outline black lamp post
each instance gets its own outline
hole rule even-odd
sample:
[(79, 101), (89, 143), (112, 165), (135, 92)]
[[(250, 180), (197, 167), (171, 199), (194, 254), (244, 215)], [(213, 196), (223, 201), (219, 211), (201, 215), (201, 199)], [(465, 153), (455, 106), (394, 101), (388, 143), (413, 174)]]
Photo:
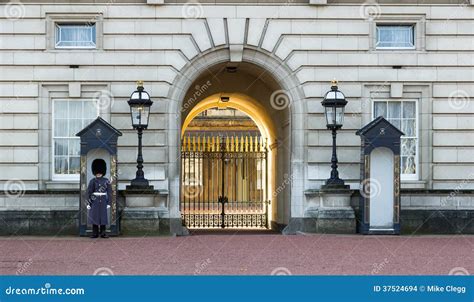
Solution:
[(149, 94), (145, 91), (143, 85), (143, 81), (137, 81), (137, 90), (133, 92), (128, 102), (130, 109), (132, 124), (133, 128), (137, 130), (138, 134), (138, 146), (137, 167), (136, 178), (131, 181), (131, 186), (128, 188), (135, 189), (142, 189), (151, 188), (147, 179), (145, 179), (143, 169), (142, 140), (143, 130), (147, 129), (149, 121), (150, 108), (153, 103), (150, 98)]
[(331, 175), (329, 179), (327, 179), (326, 184), (323, 188), (346, 189), (350, 186), (345, 185), (343, 180), (339, 178), (339, 173), (337, 169), (338, 165), (338, 161), (336, 151), (336, 140), (337, 130), (342, 127), (344, 119), (344, 109), (347, 103), (344, 94), (338, 90), (337, 81), (333, 79), (332, 83), (331, 90), (327, 92), (322, 103), (325, 109), (325, 115), (328, 129), (332, 130), (332, 134), (333, 144), (332, 143)]

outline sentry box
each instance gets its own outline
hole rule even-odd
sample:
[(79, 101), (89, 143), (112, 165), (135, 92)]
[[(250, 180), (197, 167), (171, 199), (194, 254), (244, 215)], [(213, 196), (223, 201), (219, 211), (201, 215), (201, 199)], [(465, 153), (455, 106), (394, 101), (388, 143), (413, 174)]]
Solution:
[(378, 117), (355, 133), (361, 137), (360, 194), (359, 209), (360, 213), (359, 232), (363, 234), (400, 234), (400, 137), (405, 134), (382, 117)]
[(111, 182), (112, 188), (111, 206), (108, 215), (109, 226), (107, 224), (107, 233), (110, 235), (119, 235), (119, 225), (117, 201), (117, 141), (119, 136), (123, 134), (100, 117), (99, 117), (75, 135), (80, 137), (80, 194), (79, 217), (79, 226), (80, 236), (87, 236), (91, 234), (92, 230), (92, 226), (88, 225), (88, 221), (87, 217), (88, 213), (87, 206), (88, 202), (87, 189), (88, 183), (94, 176), (91, 169), (92, 162), (96, 159), (101, 158), (107, 163), (107, 171), (105, 176)]

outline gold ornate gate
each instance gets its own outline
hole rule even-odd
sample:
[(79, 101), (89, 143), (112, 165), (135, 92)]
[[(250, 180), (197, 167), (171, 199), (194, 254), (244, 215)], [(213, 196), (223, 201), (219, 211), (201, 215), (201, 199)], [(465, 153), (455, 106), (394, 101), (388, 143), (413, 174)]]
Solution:
[(190, 228), (268, 228), (268, 211), (269, 207), (268, 184), (268, 171), (267, 160), (268, 156), (267, 143), (261, 137), (243, 136), (194, 136), (187, 136), (182, 140), (181, 159), (181, 193), (180, 208), (183, 224)]

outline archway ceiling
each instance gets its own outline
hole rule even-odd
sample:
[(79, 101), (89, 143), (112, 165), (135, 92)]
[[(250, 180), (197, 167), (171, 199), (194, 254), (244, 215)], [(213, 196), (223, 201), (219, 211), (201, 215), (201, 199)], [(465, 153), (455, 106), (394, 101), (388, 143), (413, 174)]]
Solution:
[(224, 63), (209, 67), (203, 73), (190, 87), (184, 100), (184, 104), (188, 104), (187, 108), (183, 108), (182, 113), (182, 121), (184, 121), (194, 107), (203, 100), (212, 95), (220, 94), (223, 96), (231, 96), (234, 94), (244, 94), (257, 101), (267, 112), (274, 124), (278, 124), (282, 120), (288, 119), (289, 114), (288, 110), (276, 110), (271, 106), (270, 99), (273, 92), (281, 89), (270, 73), (265, 71), (257, 66), (249, 63), (242, 62), (238, 64), (230, 63), (237, 67), (237, 71), (233, 74), (225, 70), (229, 63)]

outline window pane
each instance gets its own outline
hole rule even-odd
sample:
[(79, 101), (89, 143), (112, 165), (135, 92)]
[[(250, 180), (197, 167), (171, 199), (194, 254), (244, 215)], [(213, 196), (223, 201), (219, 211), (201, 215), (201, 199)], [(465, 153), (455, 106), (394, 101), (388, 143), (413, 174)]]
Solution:
[(95, 120), (89, 119), (85, 119), (87, 120), (83, 120), (83, 127), (81, 128), (84, 128), (94, 121)]
[(56, 118), (60, 118), (67, 119), (68, 117), (67, 112), (68, 102), (64, 101), (54, 101), (54, 117)]
[(92, 39), (90, 27), (86, 26), (72, 25), (61, 25), (61, 39), (59, 40), (66, 42), (77, 42), (79, 46), (80, 42), (87, 42), (92, 41)]
[(400, 119), (389, 119), (389, 122), (393, 125), (398, 129), (401, 129), (400, 121), (401, 123)]
[(69, 174), (79, 174), (80, 172), (80, 157), (70, 157), (69, 160)]
[(416, 136), (416, 120), (414, 119), (406, 119), (408, 120), (403, 120), (402, 126), (402, 130), (400, 131), (404, 132), (405, 136), (411, 137)]
[(387, 117), (387, 111), (386, 113), (387, 107), (387, 103), (385, 102), (375, 102), (374, 105), (374, 113), (375, 111), (374, 118), (381, 116), (386, 117)]
[(414, 47), (414, 27), (410, 25), (394, 25), (390, 26), (384, 25), (377, 25), (377, 47), (390, 47), (399, 48)]
[(59, 155), (67, 155), (68, 153), (68, 140), (66, 139), (55, 139), (54, 142), (54, 153), (56, 156)]
[(95, 24), (90, 25), (88, 24), (57, 24), (56, 31), (56, 45), (60, 47), (95, 47), (96, 41), (96, 35)]
[(83, 118), (91, 119), (95, 119), (97, 116), (97, 106), (95, 102), (91, 101), (84, 101), (83, 103), (84, 109), (84, 113)]
[(401, 103), (399, 102), (388, 102), (388, 117), (389, 119), (398, 118), (396, 119), (401, 118)]
[(403, 109), (403, 118), (415, 118), (416, 110), (416, 103), (414, 102), (404, 102), (402, 103)]
[(408, 157), (402, 157), (401, 160), (401, 173), (404, 174), (416, 174), (416, 167), (415, 158), (414, 156), (410, 156)]
[(79, 156), (80, 154), (80, 140), (78, 139), (69, 139), (69, 155), (74, 155)]
[(69, 101), (69, 118), (81, 118), (82, 116), (82, 101)]
[(334, 112), (333, 107), (326, 107), (325, 110), (326, 116), (326, 120), (327, 124), (333, 124), (334, 122)]
[(67, 174), (67, 157), (63, 156), (59, 156), (55, 157), (55, 174)]
[(66, 137), (67, 135), (67, 124), (68, 124), (66, 119), (55, 119), (54, 122), (54, 136), (57, 137)]
[(415, 155), (416, 153), (416, 151), (417, 139), (413, 138), (408, 138), (410, 139), (407, 139), (408, 154), (411, 155)]
[(76, 134), (82, 130), (82, 120), (80, 119), (73, 119), (69, 120), (69, 137), (75, 137)]
[(406, 138), (402, 137), (401, 140), (401, 155), (406, 156), (411, 155), (415, 155), (416, 153), (416, 139), (412, 138)]
[(341, 107), (337, 108), (336, 109), (336, 123), (340, 125), (342, 125), (344, 121), (344, 108), (339, 108)]
[(148, 123), (149, 114), (149, 110), (145, 110), (147, 109), (143, 110), (142, 115), (142, 124)]

